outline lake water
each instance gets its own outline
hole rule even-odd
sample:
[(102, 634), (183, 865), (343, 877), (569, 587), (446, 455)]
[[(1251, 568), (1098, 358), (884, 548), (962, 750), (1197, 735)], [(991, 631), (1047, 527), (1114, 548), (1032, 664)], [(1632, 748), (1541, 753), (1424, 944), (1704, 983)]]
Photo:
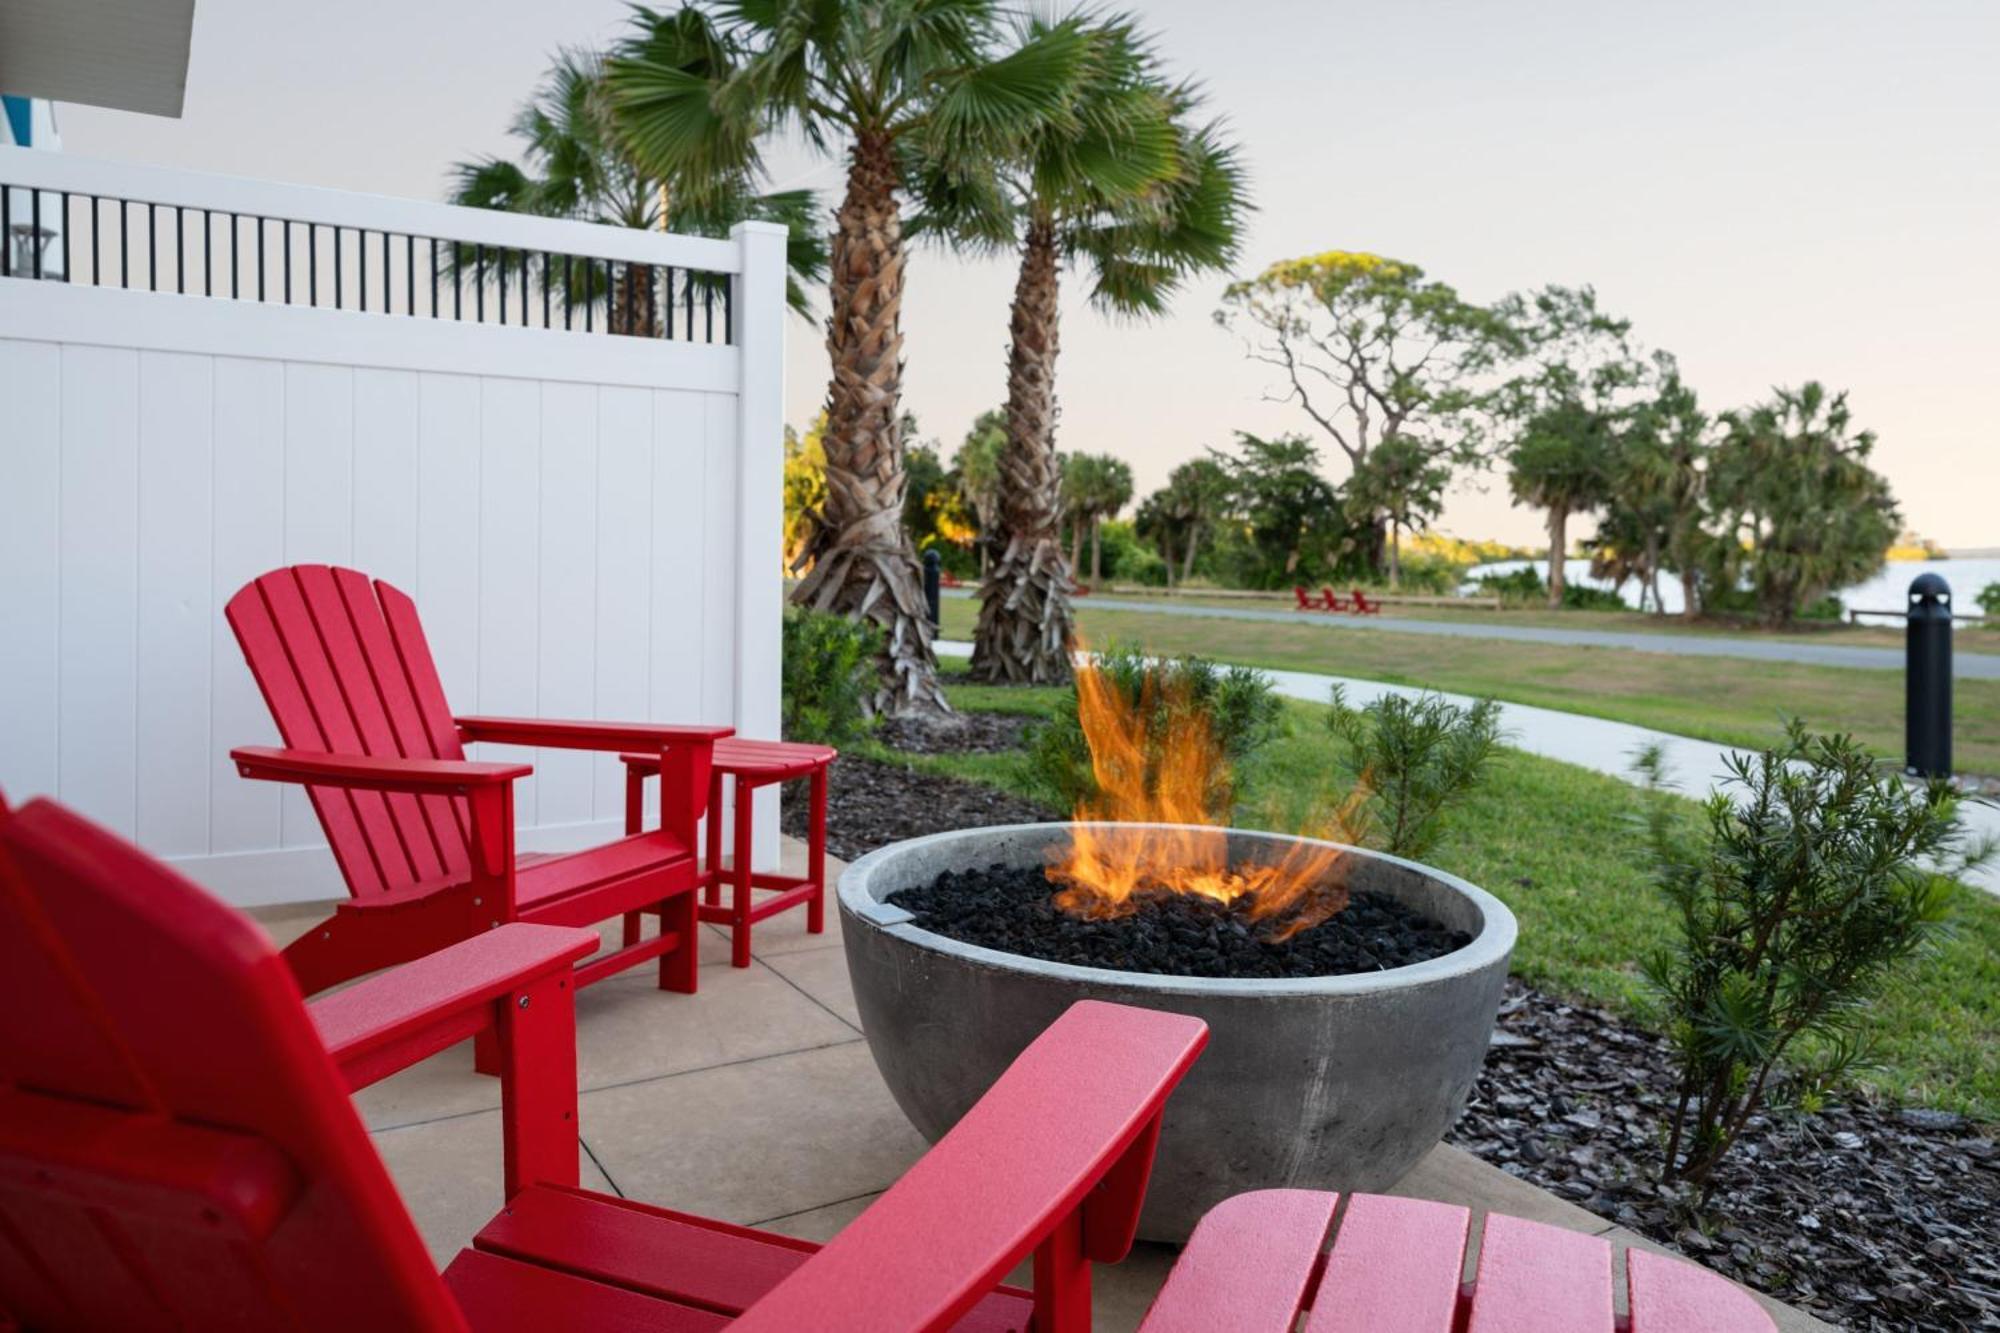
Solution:
[[(1863, 611), (1897, 609), (1905, 603), (1909, 583), (1921, 573), (1935, 573), (1945, 578), (1952, 590), (1955, 611), (1961, 614), (1977, 612), (1976, 598), (1981, 589), (1992, 583), (2000, 583), (2000, 558), (1985, 557), (1890, 562), (1872, 579), (1836, 594), (1844, 607)], [(1565, 579), (1572, 583), (1611, 590), (1610, 581), (1591, 577), (1589, 559), (1572, 559), (1565, 561)], [(1505, 574), (1530, 563), (1545, 572), (1547, 562), (1514, 560), (1482, 564), (1468, 573), (1468, 581), (1486, 574)], [(1670, 575), (1660, 581), (1666, 611), (1677, 614), (1683, 607), (1679, 581)], [(1637, 581), (1628, 581), (1621, 594), (1628, 605), (1637, 608), (1640, 597)], [(1862, 623), (1901, 624), (1900, 618), (1863, 616)]]

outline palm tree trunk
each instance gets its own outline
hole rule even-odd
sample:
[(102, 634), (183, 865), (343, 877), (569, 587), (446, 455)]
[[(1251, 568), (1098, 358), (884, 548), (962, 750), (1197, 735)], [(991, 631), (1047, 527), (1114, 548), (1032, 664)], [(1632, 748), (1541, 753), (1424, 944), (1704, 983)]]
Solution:
[(893, 144), (884, 137), (863, 136), (852, 149), (846, 195), (838, 212), (831, 251), (827, 345), (832, 368), (824, 436), (827, 493), (820, 526), (811, 538), (812, 567), (793, 594), (793, 603), (875, 624), (882, 631), (881, 678), (871, 703), (877, 713), (949, 712), (940, 687), (917, 558), (900, 518), (905, 489), (903, 446), (900, 435), (901, 339), (899, 323), (905, 260), (897, 197), (900, 180)]
[(1562, 606), (1565, 583), (1566, 537), (1567, 505), (1558, 503), (1550, 505), (1547, 523), (1550, 540), (1548, 585), (1549, 589), (1549, 606), (1556, 610)]
[(1188, 543), (1181, 581), (1184, 586), (1192, 576), (1198, 543), (1199, 531), (1199, 526), (1191, 526), (1188, 537)]
[(1006, 445), (999, 466), (1000, 527), (1007, 543), (980, 590), (981, 605), (971, 666), (974, 677), (993, 682), (1059, 683), (1070, 679), (1073, 615), (1070, 603), (1074, 557), (1065, 561), (1059, 538), (1062, 516), (1061, 477), (1054, 446), (1055, 408), (1054, 378), (1059, 342), (1059, 253), (1053, 226), (1044, 218), (1031, 223), (1026, 237), (1010, 319)]
[(1069, 535), (1070, 539), (1069, 568), (1073, 572), (1081, 568), (1082, 558), (1084, 523), (1084, 516), (1079, 512), (1071, 516)]
[(1392, 518), (1390, 525), (1389, 586), (1392, 591), (1399, 589), (1400, 571), (1400, 525)]
[(1680, 573), (1684, 604), (1682, 615), (1683, 619), (1692, 621), (1699, 616), (1698, 576), (1693, 568), (1684, 566)]
[(1093, 515), (1090, 530), (1091, 556), (1091, 574), (1093, 584), (1101, 583), (1101, 517)]

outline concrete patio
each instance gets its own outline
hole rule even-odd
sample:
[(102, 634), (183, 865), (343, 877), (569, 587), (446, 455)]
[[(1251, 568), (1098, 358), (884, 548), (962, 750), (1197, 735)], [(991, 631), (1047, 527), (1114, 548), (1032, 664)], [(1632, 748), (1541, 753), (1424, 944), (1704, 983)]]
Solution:
[[(841, 935), (830, 906), (827, 933), (809, 936), (799, 911), (759, 924), (751, 968), (731, 969), (725, 932), (705, 925), (699, 995), (661, 993), (645, 968), (599, 984), (578, 995), (578, 1050), (584, 1186), (819, 1241), (833, 1236), (909, 1166), (926, 1147), (890, 1097), (872, 1062), (849, 988)], [(357, 1105), (438, 1263), (446, 1263), (495, 1212), (502, 1196), (498, 1082), (472, 1073), (469, 1046), (460, 1046), (358, 1094)], [(1448, 1145), (1435, 1149), (1393, 1192), (1529, 1218), (1604, 1237), (1619, 1247), (1662, 1248)], [(1141, 1243), (1125, 1263), (1097, 1270), (1096, 1326), (1114, 1333), (1135, 1327), (1173, 1262), (1171, 1248)], [(252, 912), (281, 945), (325, 915), (325, 904)], [(1831, 1326), (1760, 1295), (1783, 1331), (1823, 1329)], [(802, 847), (787, 842), (786, 861), (802, 861)]]

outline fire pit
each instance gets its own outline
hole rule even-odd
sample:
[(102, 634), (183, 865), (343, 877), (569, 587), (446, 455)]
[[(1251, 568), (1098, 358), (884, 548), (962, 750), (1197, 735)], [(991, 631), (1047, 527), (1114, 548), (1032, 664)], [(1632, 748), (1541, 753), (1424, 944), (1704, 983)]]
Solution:
[[(1491, 895), (1455, 877), (1397, 858), (1313, 839), (1186, 825), (1090, 821), (963, 830), (896, 844), (861, 858), (842, 875), (837, 892), (852, 982), (870, 1049), (891, 1091), (918, 1130), (934, 1141), (960, 1118), (1037, 1033), (1077, 999), (1093, 998), (1193, 1014), (1211, 1026), (1210, 1048), (1173, 1097), (1139, 1234), (1151, 1240), (1182, 1241), (1209, 1206), (1246, 1189), (1286, 1186), (1366, 1192), (1390, 1186), (1439, 1141), (1464, 1106), (1488, 1045), (1516, 931), (1513, 915)], [(1164, 903), (1167, 890), (1200, 901)], [(941, 929), (924, 929), (912, 906)]]

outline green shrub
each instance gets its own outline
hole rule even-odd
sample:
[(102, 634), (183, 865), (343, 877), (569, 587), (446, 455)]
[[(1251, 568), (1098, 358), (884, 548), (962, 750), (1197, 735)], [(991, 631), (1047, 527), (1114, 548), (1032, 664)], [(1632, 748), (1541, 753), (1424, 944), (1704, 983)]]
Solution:
[(1359, 709), (1348, 706), (1342, 686), (1333, 687), (1328, 725), (1339, 741), (1340, 761), (1362, 799), (1350, 816), (1350, 837), (1395, 855), (1422, 858), (1445, 832), (1450, 806), (1477, 786), (1497, 751), (1500, 733), (1498, 703), (1485, 698), (1463, 708), (1431, 692), (1413, 696), (1386, 694)]
[[(1645, 963), (1645, 976), (1662, 1000), (1680, 1072), (1678, 1101), (1661, 1176), (1712, 1190), (1712, 1172), (1774, 1089), (1772, 1074), (1783, 1063), (1798, 1097), (1810, 1105), (1824, 1088), (1869, 1056), (1870, 1004), (1899, 968), (1935, 942), (1947, 916), (1952, 876), (1988, 856), (1990, 847), (1967, 845), (1952, 787), (1941, 779), (1920, 790), (1879, 772), (1872, 757), (1850, 737), (1813, 735), (1794, 720), (1785, 745), (1756, 755), (1731, 755), (1727, 783), (1740, 791), (1712, 793), (1704, 807), (1705, 837), (1688, 838), (1659, 801), (1652, 804), (1651, 840), (1659, 884), (1679, 917), (1678, 939)], [(1662, 785), (1658, 747), (1640, 756), (1639, 769), (1655, 791)]]
[(1976, 603), (1985, 614), (1991, 617), (2000, 617), (2000, 583), (1989, 583), (1982, 588), (1975, 599)]
[(1630, 609), (1621, 596), (1612, 591), (1578, 583), (1565, 583), (1562, 604), (1565, 609), (1624, 611)]
[[(1102, 567), (1105, 581), (1165, 587), (1167, 581), (1167, 567), (1162, 557), (1139, 539), (1131, 522), (1108, 520), (1101, 524), (1100, 533)], [(1084, 560), (1089, 559), (1087, 541)]]
[[(1112, 699), (1143, 718), (1150, 777), (1164, 741), (1173, 730), (1200, 718), (1225, 765), (1223, 771), (1212, 773), (1206, 800), (1211, 818), (1223, 820), (1233, 811), (1240, 771), (1262, 745), (1278, 733), (1283, 705), (1265, 675), (1247, 667), (1226, 666), (1195, 656), (1153, 660), (1137, 649), (1114, 646), (1097, 655), (1094, 670)], [(1036, 730), (1029, 743), (1029, 769), (1052, 803), (1067, 810), (1099, 795), (1090, 750), (1079, 718), (1076, 688), (1069, 689), (1056, 716)]]
[(1499, 596), (1504, 604), (1510, 606), (1525, 606), (1545, 604), (1547, 595), (1547, 588), (1538, 568), (1531, 563), (1506, 573), (1482, 575), (1473, 581), (1487, 593)]
[(1405, 551), (1400, 558), (1400, 582), (1398, 591), (1410, 594), (1445, 596), (1455, 595), (1462, 582), (1466, 565), (1442, 555)]
[(880, 634), (874, 627), (842, 616), (789, 607), (784, 614), (782, 637), (782, 728), (785, 739), (841, 746), (866, 736), (873, 726), (867, 702), (875, 686), (874, 659), (880, 647)]

